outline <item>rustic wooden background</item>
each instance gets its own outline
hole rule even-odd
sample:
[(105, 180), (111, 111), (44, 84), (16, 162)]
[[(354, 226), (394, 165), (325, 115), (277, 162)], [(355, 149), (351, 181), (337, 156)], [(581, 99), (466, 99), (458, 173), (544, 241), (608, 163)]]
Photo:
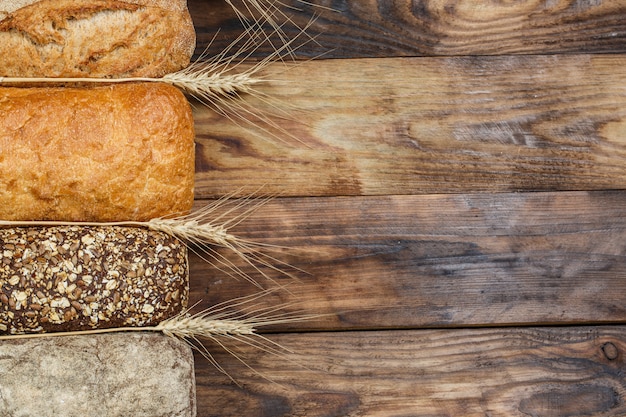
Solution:
[[(197, 155), (196, 197), (198, 206), (225, 195), (269, 194), (279, 196), (259, 207), (231, 231), (240, 237), (281, 247), (272, 252), (287, 274), (261, 267), (269, 280), (235, 257), (231, 260), (265, 286), (286, 286), (259, 299), (255, 308), (282, 306), (287, 314), (314, 314), (309, 320), (268, 327), (266, 337), (285, 348), (276, 353), (226, 341), (237, 357), (207, 341), (211, 353), (232, 379), (197, 354), (198, 416), (626, 416), (626, 1), (598, 0), (463, 1), (459, 0), (313, 0), (316, 6), (285, 0), (279, 8), (292, 18), (283, 29), (292, 38), (316, 16), (296, 53), (296, 63), (270, 65), (264, 73), (273, 81), (258, 88), (268, 96), (243, 98), (257, 112), (256, 127), (196, 105)], [(216, 55), (241, 33), (241, 24), (224, 0), (189, 0), (198, 35), (198, 51)], [(200, 309), (260, 291), (257, 287), (192, 257), (192, 297)], [(262, 44), (249, 59), (260, 59), (273, 51)]]

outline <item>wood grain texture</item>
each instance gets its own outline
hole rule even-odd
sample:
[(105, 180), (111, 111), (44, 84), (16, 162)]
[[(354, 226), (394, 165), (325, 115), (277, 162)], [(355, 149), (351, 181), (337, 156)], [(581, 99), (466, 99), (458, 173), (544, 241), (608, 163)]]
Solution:
[(487, 329), (294, 334), (271, 335), (272, 340), (297, 353), (282, 358), (244, 347), (238, 353), (252, 369), (275, 383), (268, 382), (233, 358), (216, 350), (215, 358), (239, 382), (240, 388), (197, 356), (198, 417), (221, 416), (304, 416), (308, 417), (411, 416), (615, 416), (626, 414), (626, 386), (623, 376), (625, 371), (626, 327), (601, 327)]
[[(205, 198), (226, 195), (243, 187), (242, 195), (263, 186), (266, 192), (289, 196), (423, 194), (430, 193), (623, 189), (626, 183), (626, 57), (609, 55), (577, 55), (573, 56), (521, 56), (445, 58), (397, 58), (354, 60), (329, 60), (306, 63), (285, 71), (281, 64), (272, 66), (274, 81), (261, 89), (272, 98), (268, 101), (248, 96), (245, 101), (253, 110), (264, 114), (284, 131), (259, 122), (276, 136), (246, 125), (239, 125), (200, 105), (194, 114), (197, 134), (196, 198)], [(290, 110), (288, 119), (277, 113), (276, 106)]]
[[(261, 270), (285, 288), (255, 299), (253, 309), (280, 307), (289, 315), (305, 312), (318, 316), (259, 330), (286, 349), (280, 356), (227, 340), (239, 360), (208, 340), (207, 349), (238, 385), (197, 354), (196, 370), (199, 416), (386, 416), (626, 416), (625, 350), (626, 336), (626, 2), (602, 0), (463, 1), (459, 0), (314, 0), (317, 5), (335, 8), (337, 13), (287, 0), (283, 3), (295, 25), (304, 26), (316, 12), (320, 14), (307, 33), (317, 38), (296, 51), (297, 65), (272, 64), (262, 73), (273, 81), (259, 86), (262, 96), (245, 96), (245, 103), (261, 117), (246, 116), (261, 128), (225, 118), (197, 105), (196, 207), (224, 195), (244, 196), (258, 192), (281, 196), (257, 208), (231, 231), (240, 237), (279, 247), (271, 253), (294, 278), (261, 266)], [(208, 46), (209, 57), (221, 52), (241, 31), (241, 24), (223, 0), (189, 0), (198, 35), (198, 54)], [(193, 255), (191, 259), (191, 298), (198, 310), (260, 291), (249, 282), (234, 279)], [(275, 286), (226, 250), (218, 251), (267, 287)], [(251, 58), (267, 56), (273, 48), (262, 44)], [(283, 27), (290, 38), (298, 32), (291, 23)]]
[[(258, 302), (264, 306), (292, 305), (285, 310), (294, 314), (299, 310), (324, 315), (315, 319), (273, 327), (274, 331), (313, 329), (335, 330), (556, 324), (609, 323), (626, 321), (626, 192), (571, 192), (322, 198), (280, 198), (264, 204), (231, 232), (248, 240), (289, 248), (271, 253), (278, 259), (306, 272), (284, 268), (295, 275), (295, 280), (265, 268), (267, 275), (288, 288), (268, 295)], [(258, 288), (242, 280), (236, 281), (196, 257), (191, 257), (191, 302), (201, 309), (245, 295), (259, 293)], [(275, 286), (234, 257), (234, 263), (267, 287)]]
[[(321, 53), (328, 58), (381, 57), (402, 56), (441, 56), (575, 53), (622, 53), (626, 51), (626, 4), (622, 1), (600, 0), (538, 0), (518, 2), (496, 2), (485, 0), (390, 0), (316, 0), (312, 2), (317, 7), (304, 4), (296, 0), (283, 0), (279, 9), (294, 21), (283, 26), (289, 39), (298, 35), (297, 27), (304, 27), (317, 16), (307, 33), (317, 41), (305, 44), (295, 53), (298, 58), (318, 57)], [(211, 56), (219, 53), (242, 32), (242, 26), (224, 0), (189, 0), (189, 6), (198, 36), (198, 54), (208, 48)], [(257, 56), (265, 56), (273, 51), (267, 43), (259, 48)], [(241, 0), (234, 0), (241, 10), (245, 10)]]

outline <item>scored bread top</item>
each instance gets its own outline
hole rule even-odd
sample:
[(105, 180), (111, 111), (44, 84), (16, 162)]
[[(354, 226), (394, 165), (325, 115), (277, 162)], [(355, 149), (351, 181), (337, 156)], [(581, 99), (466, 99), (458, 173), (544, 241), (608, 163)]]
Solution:
[(136, 77), (160, 77), (187, 67), (195, 48), (195, 29), (184, 1), (158, 0), (42, 0), (34, 2), (30, 0), (0, 0), (0, 76), (13, 77), (94, 77), (105, 78)]
[(182, 93), (174, 87), (160, 83), (129, 83), (94, 87), (22, 88), (0, 87), (0, 220), (40, 220), (105, 222), (130, 220), (145, 221), (164, 216), (187, 213), (192, 209), (194, 196), (195, 140), (191, 107)]

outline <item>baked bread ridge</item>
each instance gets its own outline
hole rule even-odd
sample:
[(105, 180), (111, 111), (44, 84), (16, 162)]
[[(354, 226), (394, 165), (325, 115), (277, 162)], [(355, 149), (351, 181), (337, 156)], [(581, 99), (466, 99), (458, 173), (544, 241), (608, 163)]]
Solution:
[[(187, 4), (187, 0), (123, 0), (127, 3), (135, 4), (145, 6), (152, 6), (161, 8), (175, 12), (179, 12), (188, 13)], [(42, 2), (42, 0), (0, 0), (0, 17), (3, 17), (2, 14), (9, 14), (19, 9), (33, 4)], [(90, 0), (81, 0), (85, 4), (89, 4)]]
[(188, 253), (185, 244), (168, 234), (139, 227), (105, 226), (56, 226), (52, 227), (32, 227), (0, 228), (0, 333), (16, 334), (87, 330), (104, 328), (153, 326), (180, 313), (187, 307), (189, 287)]
[(161, 83), (126, 83), (113, 85), (86, 87), (30, 88), (0, 87), (0, 220), (40, 220), (105, 222), (134, 220), (145, 221), (160, 217), (191, 212), (194, 196), (195, 142), (192, 111), (188, 101), (177, 88)]
[(0, 0), (0, 77), (86, 77), (109, 78), (132, 77), (159, 77), (188, 67), (195, 48), (195, 30), (184, 0), (171, 1), (165, 0), (44, 0)]

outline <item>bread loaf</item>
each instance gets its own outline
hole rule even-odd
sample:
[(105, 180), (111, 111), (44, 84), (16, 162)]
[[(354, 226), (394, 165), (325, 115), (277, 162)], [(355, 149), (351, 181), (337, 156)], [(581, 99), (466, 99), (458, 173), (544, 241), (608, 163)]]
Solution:
[(0, 228), (0, 332), (13, 334), (86, 330), (100, 328), (136, 326), (152, 326), (179, 313), (187, 306), (189, 278), (186, 246), (175, 238), (163, 233), (132, 227), (95, 227), (60, 226), (48, 227)]
[(177, 71), (188, 66), (195, 47), (195, 30), (184, 0), (17, 0), (0, 0), (0, 76), (19, 77), (159, 77), (168, 73)]
[(180, 341), (158, 334), (111, 334), (91, 336), (70, 336), (22, 340), (0, 341), (0, 416), (10, 417), (196, 417), (196, 400), (193, 356), (190, 347)]
[(194, 129), (191, 109), (183, 94), (173, 87), (158, 83), (133, 83), (85, 88), (0, 88), (0, 220), (121, 221), (131, 220), (146, 221), (157, 217), (189, 212), (193, 204), (194, 170)]

